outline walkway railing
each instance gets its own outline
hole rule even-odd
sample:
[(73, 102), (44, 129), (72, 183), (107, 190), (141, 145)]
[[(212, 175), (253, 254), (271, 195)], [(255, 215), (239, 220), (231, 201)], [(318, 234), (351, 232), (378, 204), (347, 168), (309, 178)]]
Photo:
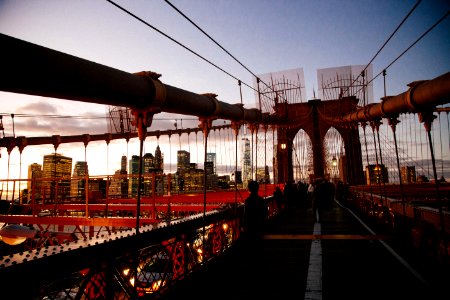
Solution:
[[(0, 258), (0, 279), (3, 286), (14, 292), (18, 299), (130, 299), (138, 297), (149, 297), (168, 287), (223, 253), (239, 238), (242, 218), (244, 209), (243, 205), (232, 206), (228, 208), (190, 216), (179, 220), (159, 223), (141, 227), (137, 233), (135, 229), (120, 232), (105, 236), (96, 237), (20, 253)], [(273, 198), (267, 198), (270, 217), (277, 213)], [(26, 279), (26, 288), (23, 287)]]
[[(391, 187), (390, 192), (386, 198), (386, 196), (374, 194), (369, 192), (367, 187), (354, 187), (350, 188), (349, 198), (346, 200), (346, 204), (353, 207), (363, 215), (378, 225), (381, 225), (386, 231), (386, 233), (409, 244), (420, 253), (425, 255), (433, 260), (443, 263), (449, 264), (450, 260), (448, 256), (450, 252), (450, 247), (449, 243), (450, 237), (450, 198), (444, 197), (444, 210), (440, 211), (437, 206), (439, 205), (426, 189), (433, 189), (433, 184), (426, 184), (424, 185), (414, 185), (415, 196), (409, 198), (409, 201), (403, 201), (398, 199), (398, 189)], [(445, 195), (450, 196), (450, 185), (446, 184), (441, 187)], [(406, 188), (406, 194), (408, 194), (408, 189)], [(444, 226), (442, 229), (442, 222)]]

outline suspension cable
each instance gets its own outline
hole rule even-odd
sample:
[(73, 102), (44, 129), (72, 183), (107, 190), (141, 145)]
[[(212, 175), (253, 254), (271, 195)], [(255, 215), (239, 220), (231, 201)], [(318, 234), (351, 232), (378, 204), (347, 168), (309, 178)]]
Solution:
[[(381, 170), (382, 172), (381, 178), (382, 178), (383, 182), (384, 194), (385, 200), (386, 218), (389, 225), (391, 221), (390, 218), (389, 208), (388, 204), (386, 186), (386, 179), (384, 175), (385, 165), (384, 167), (380, 138), (380, 133), (379, 135), (380, 128), (378, 127), (377, 126), (376, 131), (377, 131), (378, 145), (381, 166), (383, 166)], [(380, 184), (380, 192), (381, 200), (382, 202), (381, 187), (381, 182)], [(387, 174), (387, 169), (386, 172)]]
[[(6, 200), (8, 200), (9, 188), (9, 184), (10, 168), (10, 151), (8, 151), (8, 155), (7, 170), (7, 177), (6, 188), (7, 186), (6, 193)], [(12, 198), (12, 203), (14, 202)], [(3, 191), (3, 188), (2, 189)]]
[[(263, 81), (253, 72), (248, 68), (240, 61), (228, 51), (214, 39), (201, 28), (193, 21), (182, 12), (169, 1), (167, 0), (163, 0), (181, 15), (206, 36), (220, 48), (232, 58), (240, 65), (252, 75), (255, 77), (258, 83), (260, 81), (273, 92), (276, 92), (273, 88)], [(259, 83), (258, 85), (258, 91), (259, 89)], [(261, 103), (260, 105), (260, 111), (261, 109)]]
[[(84, 145), (85, 147), (84, 151), (85, 167), (85, 185), (84, 189), (85, 193), (85, 217), (88, 218), (89, 218), (89, 177), (87, 159), (87, 143), (88, 145), (87, 141)], [(55, 162), (55, 170), (56, 168), (56, 160)], [(141, 160), (142, 158), (142, 154), (140, 158)], [(56, 197), (55, 199), (55, 204), (56, 202)], [(56, 177), (56, 172), (55, 175)]]
[(236, 58), (228, 51), (214, 39), (201, 28), (194, 22), (176, 7), (169, 1), (167, 0), (164, 1), (168, 4), (180, 14), (193, 25), (205, 35), (219, 47), (231, 57), (245, 69), (255, 77), (257, 77), (257, 75), (256, 75), (242, 63)]
[(13, 133), (13, 137), (15, 137), (15, 125), (14, 118), (14, 114), (11, 114), (12, 123)]
[[(238, 78), (233, 75), (217, 65), (198, 53), (183, 44), (170, 36), (144, 20), (118, 4), (111, 0), (105, 0), (115, 6), (127, 14), (146, 25), (157, 32), (170, 40), (196, 56), (224, 73), (230, 77), (236, 80), (240, 80)], [(243, 83), (243, 84), (250, 88), (254, 90), (254, 88), (244, 82)]]
[[(420, 157), (423, 158), (423, 151), (422, 136), (421, 127), (419, 127), (419, 136), (420, 152), (421, 157), (420, 155)], [(425, 170), (423, 167), (423, 171), (425, 172)], [(423, 165), (423, 162), (422, 163)]]
[[(421, 0), (420, 0), (416, 2), (416, 3), (409, 12), (403, 19), (393, 32), (391, 34), (389, 37), (380, 48), (361, 72), (353, 81), (349, 86), (353, 86), (353, 85), (359, 78), (363, 72), (365, 72), (368, 67), (375, 59), (383, 49), (396, 33), (409, 17), (417, 7), (420, 4)], [(387, 69), (386, 67), (384, 71)], [(348, 88), (347, 86), (347, 90), (348, 92)]]
[(21, 182), (22, 166), (22, 151), (19, 151), (19, 186), (18, 184), (19, 192), (19, 204), (24, 204), (22, 203), (23, 199), (21, 198), (20, 191), (21, 191), (20, 186)]
[[(238, 78), (219, 66), (198, 53), (157, 28), (131, 12), (118, 4), (111, 0), (105, 0), (110, 3), (127, 14), (139, 21), (152, 29), (170, 40), (196, 56), (206, 62), (235, 80), (239, 80)], [(210, 36), (190, 19), (172, 4), (170, 2), (166, 1), (173, 8), (184, 17), (192, 24), (209, 38), (236, 61), (248, 71), (256, 78), (258, 77), (238, 60), (226, 50)], [(244, 82), (243, 83), (244, 85), (256, 92), (256, 89)], [(267, 88), (271, 88), (267, 83), (263, 82)]]
[(190, 132), (187, 133), (187, 137), (188, 149), (189, 153), (191, 153), (190, 142), (190, 137), (189, 139), (190, 133)]
[[(366, 132), (365, 127), (366, 129), (366, 123), (364, 122), (365, 123), (361, 123), (363, 131), (366, 154), (367, 168), (370, 170), (369, 158), (368, 153), (367, 145)], [(373, 216), (374, 204), (372, 188), (371, 180), (369, 178), (369, 187), (371, 200), (372, 208), (372, 214)], [(370, 171), (368, 175), (370, 178)], [(367, 185), (367, 182), (366, 183)]]
[(438, 111), (439, 128), (439, 136), (440, 142), (441, 160), (441, 170), (442, 178), (444, 178), (443, 165), (443, 156), (442, 139), (442, 132), (441, 117), (441, 113), (439, 112)]
[[(407, 48), (399, 55), (389, 64), (366, 84), (368, 85), (382, 74), (384, 70), (386, 70), (390, 67), (414, 46), (432, 30), (440, 23), (450, 14), (450, 10), (449, 10), (435, 23), (427, 30), (417, 39)], [(355, 93), (356, 95), (361, 89), (361, 88)]]
[[(416, 161), (418, 156), (417, 153), (417, 134), (414, 134), (415, 154), (414, 158)], [(414, 128), (414, 132), (416, 132), (416, 127), (417, 129), (416, 123), (417, 125), (415, 118), (416, 120), (416, 116), (417, 115), (413, 114), (413, 120)]]
[(267, 188), (266, 173), (267, 157), (267, 125), (265, 125), (264, 130), (264, 166), (263, 171), (264, 169), (263, 175), (264, 173), (264, 196), (267, 197)]
[(405, 129), (406, 136), (405, 137), (406, 153), (406, 156), (411, 162), (412, 158), (412, 131), (412, 121), (408, 112), (406, 115), (405, 113), (405, 124), (406, 128)]
[(198, 138), (197, 140), (198, 135), (198, 131), (196, 131), (195, 134), (196, 150), (196, 156), (197, 156), (196, 160), (197, 164), (199, 163), (199, 159), (198, 154), (199, 156), (198, 147)]
[[(450, 131), (450, 124), (449, 113), (447, 110), (447, 127), (449, 133)], [(448, 141), (449, 147), (448, 147), (450, 150), (450, 138), (449, 136)]]

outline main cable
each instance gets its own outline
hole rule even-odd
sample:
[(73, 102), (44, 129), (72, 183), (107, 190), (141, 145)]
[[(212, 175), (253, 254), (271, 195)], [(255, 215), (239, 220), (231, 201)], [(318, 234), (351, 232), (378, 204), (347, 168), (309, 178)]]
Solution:
[(213, 38), (201, 28), (193, 21), (182, 12), (169, 1), (167, 0), (163, 0), (193, 25), (205, 35), (219, 47), (224, 51), (238, 63), (250, 73), (255, 77), (257, 77), (257, 76), (235, 57), (221, 45)]
[[(416, 2), (416, 3), (409, 12), (403, 19), (399, 25), (397, 27), (391, 34), (387, 40), (384, 43), (365, 67), (358, 75), (353, 81), (350, 85), (351, 86), (357, 81), (363, 72), (365, 72), (368, 67), (375, 59), (382, 50), (392, 38), (396, 33), (409, 17), (412, 13), (417, 7), (420, 4), (421, 0), (420, 0)], [(378, 76), (380, 75), (379, 73)], [(347, 90), (348, 92), (348, 87)]]
[(270, 89), (275, 93), (275, 92), (271, 86), (270, 86), (262, 80), (253, 72), (241, 62), (227, 50), (213, 38), (200, 27), (193, 21), (169, 1), (167, 0), (163, 0), (169, 5), (187, 20), (194, 26), (199, 30), (213, 42), (226, 53), (245, 69), (252, 75), (260, 81), (267, 87)]
[[(229, 76), (234, 79), (238, 81), (239, 79), (233, 75), (217, 65), (201, 55), (196, 52), (170, 36), (147, 22), (141, 18), (137, 16), (123, 7), (115, 3), (114, 1), (110, 0), (105, 0), (110, 3), (129, 15), (143, 23), (149, 27), (162, 35), (183, 48), (216, 68)], [(254, 90), (251, 86), (241, 81), (243, 84)]]
[[(230, 73), (219, 66), (198, 53), (188, 47), (170, 36), (144, 20), (123, 7), (111, 0), (105, 0), (110, 3), (129, 15), (141, 22), (162, 35), (183, 48), (216, 68), (237, 81), (240, 81), (246, 86), (255, 92), (257, 92), (257, 90), (251, 86)], [(266, 86), (270, 88), (266, 83), (264, 83)]]
[[(386, 67), (374, 77), (369, 81), (366, 84), (367, 86), (391, 66), (407, 52), (415, 45), (432, 30), (446, 18), (450, 14), (450, 10), (444, 15), (435, 23), (427, 30), (407, 48), (398, 56)], [(361, 88), (356, 92), (357, 94), (361, 89)]]

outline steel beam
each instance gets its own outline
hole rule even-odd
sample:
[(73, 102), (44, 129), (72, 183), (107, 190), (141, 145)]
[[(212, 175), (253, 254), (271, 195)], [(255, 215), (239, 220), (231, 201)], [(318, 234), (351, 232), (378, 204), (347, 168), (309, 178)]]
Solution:
[[(44, 137), (27, 137), (23, 136), (13, 137), (5, 137), (0, 139), (0, 147), (8, 148), (11, 150), (15, 147), (22, 147), (48, 144), (49, 145), (54, 144), (56, 141), (58, 144), (79, 142), (82, 143), (84, 138), (88, 137), (89, 142), (98, 141), (109, 141), (119, 139), (129, 139), (138, 137), (138, 132), (130, 132), (128, 133), (110, 133), (86, 135), (81, 135), (61, 136), (57, 135)], [(185, 128), (187, 129), (167, 130), (147, 131), (146, 135), (147, 137), (154, 136), (158, 137), (161, 136), (189, 133), (196, 133), (202, 130), (199, 128)], [(218, 130), (230, 128), (230, 124), (213, 126), (211, 130)]]
[(413, 112), (417, 112), (430, 110), (434, 110), (436, 106), (448, 103), (450, 103), (450, 72), (448, 72), (431, 80), (423, 81), (419, 81), (409, 84), (409, 90), (396, 96), (387, 97), (379, 103), (368, 105), (353, 113), (340, 117), (335, 118), (335, 122), (360, 122), (373, 120), (385, 117), (394, 116), (402, 113)]
[(128, 107), (135, 111), (166, 112), (197, 116), (201, 118), (213, 118), (240, 121), (267, 123), (274, 123), (274, 116), (263, 114), (257, 109), (244, 109), (241, 104), (231, 104), (216, 100), (214, 95), (201, 95), (164, 84), (158, 80), (159, 75), (151, 72), (129, 73), (54, 50), (2, 34), (0, 34), (1, 56), (0, 87), (1, 91), (33, 95), (100, 104), (116, 106)]

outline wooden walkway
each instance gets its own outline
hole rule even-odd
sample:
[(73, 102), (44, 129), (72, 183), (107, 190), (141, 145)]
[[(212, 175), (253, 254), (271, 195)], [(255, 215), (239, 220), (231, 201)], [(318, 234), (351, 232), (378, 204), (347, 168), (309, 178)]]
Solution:
[(239, 242), (220, 258), (161, 295), (160, 299), (347, 299), (450, 299), (449, 278), (449, 270), (442, 270), (417, 259), (406, 247), (395, 246), (396, 243), (366, 226), (350, 211), (336, 203), (328, 210), (323, 212), (321, 222), (315, 222), (310, 207), (294, 207), (287, 210), (278, 218), (271, 221), (267, 226), (262, 244), (257, 247), (258, 251)]

